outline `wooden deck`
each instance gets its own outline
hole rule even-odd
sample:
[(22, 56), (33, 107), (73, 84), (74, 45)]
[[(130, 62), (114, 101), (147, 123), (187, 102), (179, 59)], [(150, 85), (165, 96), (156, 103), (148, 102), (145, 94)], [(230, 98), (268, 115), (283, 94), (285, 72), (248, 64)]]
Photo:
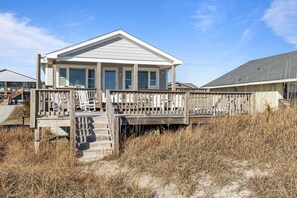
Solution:
[[(119, 154), (119, 140), (120, 130), (122, 125), (171, 125), (175, 124), (182, 125), (189, 125), (193, 123), (198, 123), (205, 119), (220, 116), (239, 114), (247, 114), (251, 113), (253, 108), (252, 93), (215, 93), (209, 92), (155, 91), (110, 91), (106, 90), (106, 99), (104, 105), (108, 123), (108, 129), (112, 144), (113, 154)], [(37, 89), (31, 91), (31, 99), (30, 126), (35, 129), (35, 142), (37, 152), (39, 145), (40, 127), (70, 127), (70, 132), (69, 134), (72, 147), (74, 150), (76, 147), (76, 129), (78, 117), (93, 117), (103, 113), (97, 112), (77, 112), (77, 97), (76, 90), (72, 89)], [(94, 96), (96, 95), (94, 90), (87, 90)]]

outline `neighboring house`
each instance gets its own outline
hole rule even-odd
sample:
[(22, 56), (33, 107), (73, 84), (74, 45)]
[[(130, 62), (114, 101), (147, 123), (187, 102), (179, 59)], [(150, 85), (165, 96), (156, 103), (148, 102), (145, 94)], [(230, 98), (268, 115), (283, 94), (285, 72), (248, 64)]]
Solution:
[(35, 88), (36, 86), (36, 81), (35, 79), (30, 77), (13, 71), (6, 69), (0, 69), (0, 92), (9, 91), (7, 92), (16, 91), (21, 88), (25, 88), (23, 89), (28, 90), (31, 88)]
[[(51, 88), (79, 87), (82, 88), (96, 88), (99, 97), (101, 97), (101, 93), (108, 89), (113, 90), (123, 90), (160, 89), (166, 89), (168, 81), (168, 71), (172, 68), (172, 78), (174, 82), (176, 78), (175, 67), (182, 64), (182, 61), (156, 48), (133, 36), (121, 30), (118, 30), (93, 39), (88, 40), (47, 54), (41, 58), (41, 62), (39, 63), (45, 74), (45, 86)], [(37, 70), (37, 79), (40, 79), (40, 72)]]
[(245, 92), (252, 92), (275, 91), (279, 92), (278, 99), (289, 99), (296, 98), (297, 94), (297, 50), (292, 52), (286, 53), (254, 60), (252, 60), (244, 64), (224, 75), (214, 80), (203, 86), (203, 87), (211, 90), (212, 91), (222, 91)]
[[(176, 88), (187, 89), (198, 89), (198, 87), (192, 83), (186, 83), (176, 82)], [(173, 83), (169, 82), (167, 88), (171, 90), (172, 88), (172, 84)]]
[(0, 103), (3, 103), (2, 102), (7, 104), (20, 102), (24, 100), (29, 98), (29, 90), (36, 87), (36, 81), (35, 79), (25, 75), (6, 69), (0, 69)]

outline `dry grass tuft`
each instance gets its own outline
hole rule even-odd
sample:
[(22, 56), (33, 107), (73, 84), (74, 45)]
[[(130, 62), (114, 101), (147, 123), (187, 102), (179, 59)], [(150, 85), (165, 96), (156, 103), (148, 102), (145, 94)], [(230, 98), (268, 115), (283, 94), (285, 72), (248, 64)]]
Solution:
[(187, 195), (194, 193), (199, 181), (205, 174), (210, 175), (213, 181), (216, 186), (222, 187), (231, 182), (245, 177), (243, 173), (244, 169), (259, 169), (265, 171), (269, 171), (269, 175), (258, 175), (248, 178), (247, 186), (256, 196), (265, 197), (277, 197), (282, 196), (297, 197), (297, 112), (294, 110), (286, 110), (288, 111), (267, 112), (250, 116), (248, 115), (239, 115), (217, 119), (211, 124), (195, 129), (193, 133), (189, 132), (185, 129), (179, 131), (175, 133), (168, 132), (162, 135), (151, 134), (144, 136), (128, 140), (126, 149), (121, 158), (121, 163), (141, 172), (147, 172), (157, 177), (164, 179), (164, 182), (172, 182), (176, 183), (180, 191)]
[(47, 144), (43, 147), (38, 155), (34, 154), (33, 133), (29, 128), (19, 128), (3, 129), (0, 129), (0, 197), (149, 197), (149, 190), (141, 189), (133, 185), (128, 185), (125, 181), (124, 175), (119, 175), (112, 177), (98, 176), (92, 173), (87, 173), (84, 167), (76, 164), (76, 160), (74, 155), (70, 153), (67, 141), (58, 141), (54, 143)]

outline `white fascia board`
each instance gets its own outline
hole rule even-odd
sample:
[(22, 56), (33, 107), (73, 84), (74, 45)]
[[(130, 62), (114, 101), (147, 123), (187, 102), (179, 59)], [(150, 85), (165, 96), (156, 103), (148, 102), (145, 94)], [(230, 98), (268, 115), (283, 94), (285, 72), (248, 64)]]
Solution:
[(177, 66), (183, 63), (182, 61), (158, 49), (140, 40), (121, 30), (117, 30), (108, 34), (89, 40), (63, 49), (46, 54), (46, 58), (48, 58), (57, 59), (58, 55), (74, 50), (102, 41), (117, 36), (121, 36), (130, 40), (154, 52), (155, 53), (160, 55), (172, 61), (172, 64)]
[(294, 79), (285, 79), (270, 81), (255, 82), (249, 83), (238, 84), (226, 85), (216, 86), (204, 87), (202, 88), (209, 89), (223, 88), (234, 87), (247, 86), (256, 85), (269, 84), (282, 83), (289, 82), (293, 82), (297, 81), (297, 78), (292, 78)]
[(166, 66), (170, 66), (173, 65), (167, 62), (148, 61), (142, 61), (136, 60), (138, 61), (130, 60), (112, 59), (105, 59), (87, 58), (76, 58), (62, 57), (58, 57), (57, 61), (64, 61), (81, 62), (92, 62), (96, 63), (99, 62), (103, 63), (107, 63), (132, 64), (149, 65)]

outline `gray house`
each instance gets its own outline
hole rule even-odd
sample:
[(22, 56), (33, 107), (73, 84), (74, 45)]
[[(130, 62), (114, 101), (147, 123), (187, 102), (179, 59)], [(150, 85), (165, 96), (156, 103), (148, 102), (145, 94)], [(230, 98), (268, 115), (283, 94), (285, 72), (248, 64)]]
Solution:
[(29, 90), (35, 88), (36, 86), (36, 81), (35, 79), (17, 72), (6, 69), (0, 69), (0, 103), (9, 103), (19, 101), (23, 101), (23, 100), (28, 98), (29, 96)]
[(216, 79), (203, 86), (205, 88), (215, 91), (255, 92), (272, 91), (278, 91), (278, 99), (292, 99), (297, 98), (297, 50), (292, 52), (277, 55), (254, 60), (248, 62), (231, 71)]
[[(127, 33), (121, 30), (118, 30), (99, 37), (82, 42), (47, 54), (43, 57), (40, 57), (40, 63), (36, 64), (41, 67), (45, 75), (45, 86), (49, 88), (65, 88), (69, 87), (92, 88), (96, 88), (99, 97), (108, 89), (130, 90), (153, 89), (166, 89), (168, 81), (167, 76), (170, 69), (172, 70), (172, 76), (173, 84), (172, 89), (175, 90), (175, 80), (176, 78), (175, 67), (182, 64), (182, 61), (162, 51)], [(39, 67), (37, 69), (37, 79), (40, 79)], [(37, 86), (40, 87), (40, 81)]]

